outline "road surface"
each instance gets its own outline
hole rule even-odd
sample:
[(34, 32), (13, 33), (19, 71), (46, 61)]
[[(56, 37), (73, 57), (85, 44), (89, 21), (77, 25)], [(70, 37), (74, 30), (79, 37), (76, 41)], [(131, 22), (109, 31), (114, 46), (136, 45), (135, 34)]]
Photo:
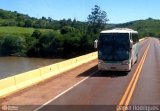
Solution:
[[(42, 111), (120, 111), (124, 110), (137, 111), (146, 111), (149, 109), (152, 111), (160, 111), (160, 43), (158, 39), (152, 38), (148, 38), (141, 42), (140, 43), (140, 48), (139, 59), (137, 63), (133, 65), (131, 72), (127, 73), (119, 72), (101, 72), (97, 71), (97, 59), (87, 64), (81, 66), (65, 73), (60, 76), (58, 76), (27, 89), (24, 90), (19, 93), (17, 93), (0, 100), (2, 105), (21, 105), (23, 106), (18, 106), (20, 111), (22, 109), (25, 111), (29, 110)], [(31, 105), (26, 107), (25, 105)]]

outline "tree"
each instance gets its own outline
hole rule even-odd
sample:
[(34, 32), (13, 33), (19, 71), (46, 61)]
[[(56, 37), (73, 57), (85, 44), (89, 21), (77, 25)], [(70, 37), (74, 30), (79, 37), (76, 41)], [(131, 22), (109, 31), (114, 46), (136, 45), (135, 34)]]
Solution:
[(23, 55), (24, 55), (25, 51), (25, 44), (26, 46), (24, 38), (15, 36), (8, 36), (4, 37), (4, 40), (2, 45), (1, 46), (2, 50), (1, 48), (3, 55), (17, 54), (20, 55), (18, 54)]
[(33, 26), (36, 28), (46, 28), (46, 20), (45, 20), (40, 19), (36, 20)]
[(4, 41), (4, 37), (0, 37), (0, 56), (3, 55), (2, 48), (3, 50), (2, 45)]
[(98, 5), (95, 5), (93, 9), (92, 10), (91, 14), (89, 14), (87, 20), (88, 18), (88, 32), (91, 33), (95, 34), (99, 33), (100, 30), (104, 29), (107, 21), (108, 21), (107, 17), (107, 13), (104, 11), (102, 11)]
[(38, 30), (34, 30), (34, 31), (31, 36), (32, 37), (37, 38), (35, 39), (39, 39), (41, 35), (41, 32)]
[(93, 40), (92, 42), (88, 35), (83, 35), (80, 39), (80, 45), (81, 53), (84, 54), (91, 52), (95, 51), (94, 50), (93, 43)]
[(60, 31), (61, 33), (62, 34), (73, 33), (77, 32), (78, 34), (78, 29), (75, 28), (70, 26), (65, 26), (63, 27), (62, 27)]
[(42, 20), (46, 20), (46, 17), (42, 16), (41, 20), (42, 18)]
[(149, 18), (145, 20), (153, 20), (153, 18), (149, 17)]
[(25, 25), (23, 26), (28, 27), (32, 27), (32, 20), (26, 20), (25, 23)]
[[(81, 51), (80, 44), (80, 39), (76, 37), (65, 37), (63, 45), (63, 57), (65, 58), (69, 58), (77, 56), (80, 54), (80, 49)], [(65, 35), (68, 36), (70, 35)]]

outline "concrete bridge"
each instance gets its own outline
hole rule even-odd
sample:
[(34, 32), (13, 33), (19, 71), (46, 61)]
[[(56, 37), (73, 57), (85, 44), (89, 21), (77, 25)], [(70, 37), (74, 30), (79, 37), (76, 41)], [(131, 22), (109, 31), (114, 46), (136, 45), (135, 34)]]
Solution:
[(159, 85), (160, 81), (160, 41), (155, 38), (148, 38), (146, 39), (141, 39), (139, 44), (140, 44), (139, 60), (133, 67), (129, 73), (117, 72), (106, 72), (102, 73), (97, 70), (97, 52), (95, 52), (82, 56), (71, 59), (58, 63), (37, 69), (20, 74), (0, 80), (0, 104), (2, 111), (5, 110), (17, 108), (18, 111), (69, 111), (80, 111), (84, 110), (89, 111), (96, 111), (100, 108), (100, 111), (110, 111), (133, 110), (138, 111), (139, 108), (149, 108), (153, 110), (160, 111), (160, 89)]

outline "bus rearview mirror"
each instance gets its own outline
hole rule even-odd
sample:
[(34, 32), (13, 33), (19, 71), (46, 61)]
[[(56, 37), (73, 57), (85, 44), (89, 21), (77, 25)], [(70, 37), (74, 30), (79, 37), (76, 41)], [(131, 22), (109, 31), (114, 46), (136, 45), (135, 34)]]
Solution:
[(96, 48), (97, 50), (98, 46), (98, 41), (97, 38), (94, 42), (94, 48)]
[(131, 39), (130, 44), (130, 49), (132, 49), (133, 45), (133, 41)]

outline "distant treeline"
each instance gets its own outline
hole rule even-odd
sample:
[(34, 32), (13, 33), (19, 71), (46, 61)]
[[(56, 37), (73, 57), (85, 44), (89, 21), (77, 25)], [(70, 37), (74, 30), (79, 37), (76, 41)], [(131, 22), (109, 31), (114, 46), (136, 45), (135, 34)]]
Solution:
[[(106, 23), (108, 21), (106, 12), (105, 11), (101, 11), (99, 6), (95, 5), (95, 6), (92, 10), (91, 14), (88, 15), (87, 22), (83, 22), (77, 21), (75, 18), (74, 20), (68, 19), (59, 20), (59, 21), (53, 19), (49, 17), (47, 18), (43, 17), (39, 19), (33, 17), (29, 17), (28, 15), (21, 14), (15, 11), (16, 12), (7, 11), (0, 9), (0, 26), (13, 26), (22, 27), (35, 28), (35, 29), (31, 35), (25, 35), (27, 36), (23, 37), (20, 35), (4, 34), (0, 35), (0, 55), (22, 55), (26, 56), (43, 57), (61, 57), (68, 58), (77, 56), (91, 52), (96, 50), (93, 47), (93, 41), (97, 38), (100, 31), (104, 29), (105, 29)], [(45, 29), (52, 29), (49, 31), (43, 31), (39, 30), (40, 28)]]
[[(78, 32), (68, 32), (65, 34), (63, 34), (63, 35), (53, 31), (46, 32), (42, 33), (41, 31), (37, 30), (36, 29), (30, 37), (22, 37), (14, 35), (15, 36), (9, 35), (7, 35), (3, 37), (0, 37), (0, 55), (18, 55), (40, 57), (66, 57), (64, 58), (72, 57), (80, 55), (94, 51), (92, 40), (89, 40), (87, 36), (86, 38), (86, 35), (81, 35), (81, 33), (77, 31)], [(63, 30), (62, 33), (64, 30), (63, 28)]]
[(64, 26), (69, 26), (74, 27), (79, 29), (83, 29), (83, 27), (87, 25), (85, 24), (87, 23), (78, 21), (75, 18), (74, 20), (68, 19), (67, 20), (65, 19), (61, 20), (57, 21), (59, 20), (54, 20), (50, 17), (46, 18), (47, 17), (43, 17), (39, 19), (32, 17), (29, 16), (24, 14), (21, 14), (16, 11), (12, 12), (13, 11), (8, 11), (1, 9), (0, 10), (0, 26), (10, 26), (27, 27), (40, 28), (47, 29), (51, 29), (58, 30), (62, 28)]

